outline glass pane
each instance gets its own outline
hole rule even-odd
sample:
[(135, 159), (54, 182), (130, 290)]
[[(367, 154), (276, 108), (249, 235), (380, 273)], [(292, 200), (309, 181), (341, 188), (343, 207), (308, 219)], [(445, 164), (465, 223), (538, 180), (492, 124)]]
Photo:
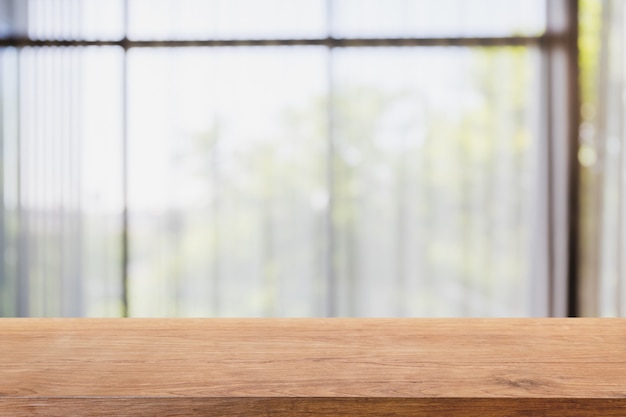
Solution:
[(122, 249), (121, 245), (123, 198), (123, 86), (123, 49), (115, 47), (91, 48), (82, 50), (79, 100), (81, 107), (74, 120), (80, 126), (80, 140), (76, 144), (75, 152), (80, 160), (80, 176), (80, 205), (82, 214), (81, 233), (81, 277), (84, 294), (84, 314), (88, 316), (119, 316), (122, 311)]
[(132, 50), (129, 54), (130, 202), (131, 249), (130, 296), (132, 315), (304, 316), (322, 315), (325, 206), (326, 98), (326, 51), (322, 48), (161, 49)]
[(18, 224), (17, 169), (17, 138), (19, 126), (18, 121), (18, 94), (19, 54), (15, 48), (0, 48), (0, 139), (2, 154), (2, 171), (0, 177), (0, 185), (2, 200), (0, 207), (0, 317), (13, 316), (18, 315), (18, 285), (16, 261), (17, 231)]
[(124, 0), (0, 0), (0, 36), (28, 36), (34, 39), (62, 39), (115, 40), (123, 38), (124, 12)]
[(530, 268), (531, 256), (532, 209), (536, 193), (533, 186), (533, 166), (536, 138), (536, 111), (537, 65), (535, 53), (523, 48), (464, 49), (460, 48), (407, 48), (369, 49), (338, 49), (334, 53), (335, 183), (334, 216), (339, 315), (355, 316), (522, 316), (531, 314)]
[(390, 37), (436, 37), (537, 35), (543, 33), (545, 26), (545, 0), (365, 0), (332, 0), (333, 27), (332, 32), (334, 37), (361, 37), (365, 38)]
[(129, 0), (129, 37), (136, 39), (196, 39), (287, 38), (313, 38), (325, 36), (326, 30), (326, 12), (324, 0), (186, 0)]
[(599, 279), (598, 309), (597, 314), (603, 316), (626, 316), (626, 275), (624, 268), (624, 262), (626, 258), (626, 201), (625, 180), (626, 152), (624, 152), (626, 141), (624, 130), (624, 98), (623, 87), (626, 79), (624, 22), (626, 17), (626, 5), (620, 1), (606, 1), (604, 15), (606, 28), (602, 35), (602, 39), (605, 50), (599, 67), (600, 101), (598, 116), (599, 165), (596, 172), (601, 182), (601, 190), (597, 192), (599, 212), (599, 239), (597, 251), (599, 259), (598, 271)]
[(0, 37), (23, 36), (27, 35), (26, 21), (27, 13), (27, 9), (28, 1), (9, 0), (0, 0)]
[[(545, 0), (333, 0), (317, 0), (128, 0), (128, 29), (130, 39), (197, 39), (322, 38), (331, 34), (336, 37), (436, 37), (540, 35), (545, 29)], [(124, 37), (124, 0), (0, 0), (0, 35), (27, 35), (36, 39), (62, 39), (115, 40)]]
[[(315, 48), (245, 48), (239, 49), (150, 50), (132, 51), (130, 58), (130, 94), (131, 302), (133, 315), (297, 316), (326, 314), (334, 308), (325, 304), (333, 288), (326, 288), (326, 256), (332, 256), (338, 316), (518, 316), (531, 315), (531, 254), (536, 124), (537, 55), (524, 48), (471, 49), (464, 48), (345, 49), (333, 51), (332, 147), (328, 149), (326, 50)], [(328, 151), (332, 151), (332, 184), (327, 188)], [(332, 228), (327, 231), (326, 217), (332, 212)]]
[(5, 208), (4, 262), (5, 274), (16, 282), (12, 285), (13, 306), (11, 315), (50, 316), (117, 316), (120, 312), (121, 285), (119, 263), (121, 202), (119, 193), (121, 181), (120, 168), (122, 50), (117, 48), (25, 48), (18, 53), (8, 51), (3, 57), (3, 80), (20, 79), (15, 86), (3, 90), (5, 106), (3, 110), (5, 175), (3, 187)]

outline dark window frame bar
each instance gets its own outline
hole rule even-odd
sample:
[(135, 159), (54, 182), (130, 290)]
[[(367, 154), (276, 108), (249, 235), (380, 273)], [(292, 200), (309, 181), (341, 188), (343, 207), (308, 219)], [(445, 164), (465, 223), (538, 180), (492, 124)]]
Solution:
[[(554, 39), (543, 49), (542, 78), (545, 99), (541, 129), (545, 136), (542, 150), (546, 153), (545, 176), (545, 217), (548, 222), (546, 229), (547, 256), (546, 277), (549, 285), (548, 294), (548, 315), (554, 317), (576, 317), (581, 313), (578, 263), (579, 237), (579, 174), (578, 151), (580, 116), (580, 92), (578, 66), (578, 0), (547, 0), (546, 34), (557, 33), (563, 35), (558, 40)], [(536, 250), (545, 246), (541, 243)]]
[(14, 37), (0, 38), (0, 47), (79, 47), (102, 46), (118, 46), (125, 49), (138, 48), (146, 48), (217, 47), (274, 46), (323, 46), (331, 48), (340, 47), (410, 47), (423, 46), (427, 47), (440, 46), (478, 47), (483, 46), (525, 46), (544, 45), (551, 42), (564, 40), (562, 34), (545, 34), (537, 36), (487, 37), (456, 37), (434, 38), (421, 37), (417, 38), (336, 38), (332, 37), (304, 39), (223, 39), (139, 40), (133, 40), (126, 38), (118, 40), (51, 39), (34, 39), (27, 37)]

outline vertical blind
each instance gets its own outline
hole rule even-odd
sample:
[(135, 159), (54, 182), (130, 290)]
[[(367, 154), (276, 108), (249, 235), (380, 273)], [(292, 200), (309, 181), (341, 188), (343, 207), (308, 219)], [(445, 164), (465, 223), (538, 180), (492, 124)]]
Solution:
[(1, 34), (16, 41), (0, 49), (2, 184), (0, 315), (84, 316), (520, 316), (545, 314), (547, 301), (536, 299), (549, 283), (533, 279), (534, 243), (539, 237), (541, 104), (541, 37), (545, 28), (545, 1), (458, 0), (334, 1), (172, 1), (2, 0)]

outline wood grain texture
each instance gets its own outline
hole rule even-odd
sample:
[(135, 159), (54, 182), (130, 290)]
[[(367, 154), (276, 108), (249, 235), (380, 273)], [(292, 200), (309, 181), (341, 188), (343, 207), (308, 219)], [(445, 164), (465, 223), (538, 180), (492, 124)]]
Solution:
[(626, 320), (618, 319), (0, 319), (0, 415), (103, 415), (306, 416), (311, 415), (412, 416), (626, 416)]

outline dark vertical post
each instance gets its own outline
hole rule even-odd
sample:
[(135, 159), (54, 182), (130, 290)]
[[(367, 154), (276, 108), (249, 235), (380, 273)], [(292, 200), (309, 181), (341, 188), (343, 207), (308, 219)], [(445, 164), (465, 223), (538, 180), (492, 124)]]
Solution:
[(578, 312), (578, 270), (577, 266), (579, 194), (578, 145), (579, 110), (578, 59), (578, 0), (548, 0), (547, 5), (547, 34), (544, 58), (546, 62), (544, 74), (546, 84), (547, 106), (547, 113), (548, 191), (547, 196), (548, 230), (549, 312), (550, 316), (576, 316)]
[(568, 316), (574, 317), (579, 315), (579, 270), (578, 266), (580, 209), (580, 168), (578, 160), (580, 117), (580, 93), (578, 51), (578, 20), (579, 0), (570, 0), (568, 4), (567, 15), (569, 30), (569, 35), (567, 40), (568, 56), (568, 79), (570, 94), (569, 100), (567, 101), (569, 118), (569, 130), (570, 146), (568, 158), (570, 162), (569, 167), (569, 204), (568, 269)]

